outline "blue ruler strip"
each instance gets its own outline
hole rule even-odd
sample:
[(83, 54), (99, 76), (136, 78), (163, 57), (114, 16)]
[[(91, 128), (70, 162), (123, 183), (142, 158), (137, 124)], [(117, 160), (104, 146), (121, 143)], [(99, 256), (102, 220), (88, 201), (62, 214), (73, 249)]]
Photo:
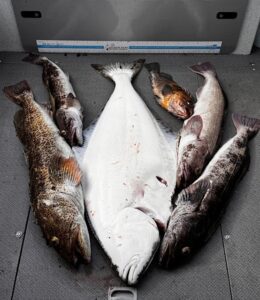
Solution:
[(129, 46), (129, 49), (221, 49), (221, 47), (217, 45), (207, 46), (169, 46), (153, 46), (145, 45), (143, 46)]

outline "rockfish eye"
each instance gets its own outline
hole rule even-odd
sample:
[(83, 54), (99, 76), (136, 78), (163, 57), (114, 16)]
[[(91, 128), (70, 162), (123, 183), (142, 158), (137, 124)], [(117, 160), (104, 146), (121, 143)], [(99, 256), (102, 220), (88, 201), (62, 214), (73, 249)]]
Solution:
[(187, 246), (185, 247), (183, 247), (181, 251), (184, 256), (188, 256), (191, 252), (191, 248)]

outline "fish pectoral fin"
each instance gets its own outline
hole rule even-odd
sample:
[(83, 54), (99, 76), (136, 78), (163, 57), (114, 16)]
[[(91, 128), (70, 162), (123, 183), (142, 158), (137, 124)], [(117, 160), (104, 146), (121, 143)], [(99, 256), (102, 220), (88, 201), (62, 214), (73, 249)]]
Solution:
[(81, 171), (79, 166), (75, 158), (73, 157), (66, 158), (62, 157), (59, 156), (53, 160), (53, 162), (51, 166), (51, 172), (52, 174), (57, 176), (60, 180), (66, 179), (70, 181), (77, 186), (78, 185), (80, 184), (81, 180)]
[(164, 86), (161, 91), (163, 96), (168, 96), (166, 95), (172, 94), (173, 90), (173, 88), (168, 84), (164, 85)]
[(193, 134), (199, 139), (201, 131), (202, 131), (203, 126), (203, 122), (201, 116), (197, 115), (195, 115), (190, 118), (184, 126), (182, 130), (182, 135), (189, 134)]
[(185, 205), (188, 207), (190, 207), (189, 212), (194, 211), (196, 211), (200, 206), (202, 202), (210, 188), (211, 184), (210, 180), (206, 179), (202, 179), (194, 183), (180, 193), (176, 202), (174, 203), (178, 206), (181, 205)]

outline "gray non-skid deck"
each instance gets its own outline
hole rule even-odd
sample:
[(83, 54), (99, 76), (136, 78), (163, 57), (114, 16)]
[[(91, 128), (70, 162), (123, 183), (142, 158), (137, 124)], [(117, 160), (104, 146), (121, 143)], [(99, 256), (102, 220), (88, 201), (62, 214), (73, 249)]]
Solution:
[[(77, 269), (67, 264), (52, 248), (48, 247), (30, 209), (28, 189), (28, 175), (21, 145), (15, 134), (12, 117), (17, 109), (0, 91), (0, 168), (1, 172), (0, 181), (0, 299), (99, 299), (106, 299), (109, 286), (124, 285), (111, 268), (109, 261), (96, 241), (92, 236), (92, 250), (93, 256), (91, 264), (87, 266), (81, 266)], [(250, 143), (251, 161), (249, 172), (235, 190), (219, 228), (206, 246), (201, 249), (189, 263), (168, 272), (157, 267), (156, 258), (137, 286), (138, 299), (260, 299), (260, 240), (259, 236), (260, 190), (259, 180), (260, 174), (260, 134)], [(224, 141), (234, 134), (235, 130), (231, 120), (231, 112), (235, 111), (260, 118), (260, 51), (250, 56), (162, 55), (94, 55), (83, 56), (69, 55), (49, 55), (53, 60), (58, 62), (70, 75), (76, 91), (85, 111), (85, 127), (101, 112), (113, 89), (113, 84), (98, 74), (91, 68), (90, 63), (105, 63), (119, 61), (131, 61), (138, 58), (146, 58), (147, 62), (158, 61), (163, 71), (172, 74), (175, 79), (194, 94), (201, 81), (199, 77), (191, 73), (186, 67), (195, 63), (209, 60), (214, 64), (229, 101), (229, 110), (225, 124)], [(46, 90), (41, 79), (41, 68), (21, 61), (23, 53), (0, 53), (0, 89), (24, 79), (28, 80), (39, 102), (46, 102), (48, 98)], [(155, 102), (152, 95), (147, 73), (144, 69), (133, 84), (152, 112), (174, 130), (178, 130), (182, 123), (161, 109)], [(17, 236), (19, 231), (23, 232), (21, 238)]]

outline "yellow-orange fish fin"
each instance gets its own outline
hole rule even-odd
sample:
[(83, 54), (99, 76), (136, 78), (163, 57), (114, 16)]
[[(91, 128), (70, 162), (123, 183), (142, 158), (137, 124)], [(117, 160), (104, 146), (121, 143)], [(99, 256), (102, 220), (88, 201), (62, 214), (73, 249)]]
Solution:
[(73, 157), (66, 158), (62, 157), (57, 157), (54, 161), (52, 166), (52, 170), (55, 175), (57, 175), (61, 179), (67, 179), (69, 180), (76, 185), (79, 185), (81, 181), (81, 176), (82, 176), (80, 168), (75, 158)]

